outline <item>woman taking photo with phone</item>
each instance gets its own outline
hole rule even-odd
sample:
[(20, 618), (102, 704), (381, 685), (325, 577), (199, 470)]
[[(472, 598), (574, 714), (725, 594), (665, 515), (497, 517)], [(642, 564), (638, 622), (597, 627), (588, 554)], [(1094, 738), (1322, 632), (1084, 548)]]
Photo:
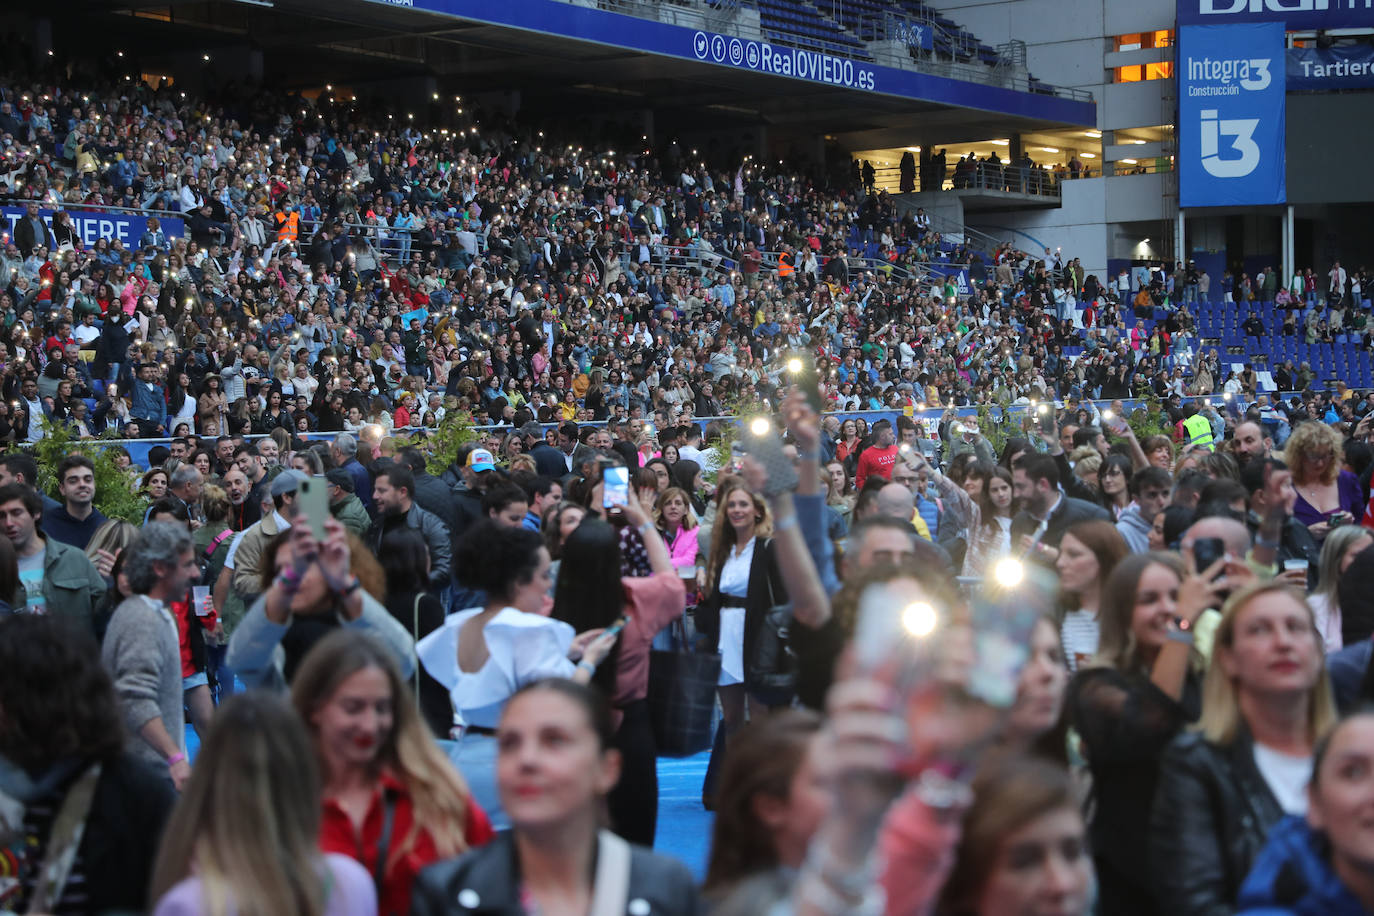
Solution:
[(1358, 476), (1342, 469), (1343, 441), (1339, 433), (1324, 423), (1314, 420), (1297, 424), (1285, 446), (1284, 460), (1291, 472), (1293, 485), (1299, 495), (1293, 509), (1293, 516), (1307, 527), (1316, 541), (1321, 544), (1333, 528), (1357, 521), (1363, 517), (1364, 502)]
[(522, 686), (545, 677), (567, 677), (587, 683), (614, 645), (618, 634), (606, 635), (599, 629), (577, 634), (569, 624), (549, 618), (553, 607), (549, 554), (537, 532), (511, 528), (486, 520), (474, 525), (460, 540), (454, 559), (458, 578), (466, 587), (483, 591), (488, 603), (448, 615), (443, 626), (421, 640), (416, 652), (426, 671), (448, 690), (459, 735), (451, 756), (497, 830), (507, 827), (495, 779), (497, 750), (495, 729), (507, 700)]
[(599, 826), (606, 800), (619, 775), (620, 757), (613, 747), (611, 715), (598, 691), (560, 678), (527, 684), (511, 697), (500, 718), (497, 780), (512, 826), (484, 848), (426, 870), (417, 883), (410, 904), (411, 916), (443, 916), (476, 910), (496, 914), (660, 914), (664, 916), (695, 916), (702, 911), (694, 880), (681, 863), (628, 843)]
[(365, 635), (341, 630), (324, 638), (310, 651), (292, 684), (292, 702), (313, 741), (322, 781), (321, 850), (355, 857), (374, 877), (381, 915), (406, 914), (413, 880), (422, 868), (441, 858), (458, 855), (491, 839), (492, 826), (462, 779), (427, 732), (412, 696), (390, 651)]
[(269, 542), (261, 554), (261, 595), (241, 620), (231, 638), (225, 663), (247, 687), (286, 688), (309, 649), (320, 639), (340, 628), (366, 631), (387, 645), (407, 678), (413, 673), (415, 663), (413, 635), (373, 595), (385, 595), (384, 575), (374, 556), (332, 516), (324, 522), (325, 541), (317, 542), (304, 515), (297, 515), (292, 527)]
[(259, 690), (231, 698), (220, 707), (190, 779), (166, 829), (153, 877), (154, 916), (189, 916), (222, 912), (255, 913), (289, 912), (309, 916), (376, 916), (377, 893), (368, 871), (351, 856), (320, 852), (320, 784), (318, 770), (306, 729), (288, 701)]
[(590, 679), (611, 702), (616, 729), (614, 745), (621, 757), (621, 777), (609, 798), (612, 829), (627, 840), (646, 846), (653, 845), (658, 803), (656, 752), (648, 702), (649, 649), (655, 635), (685, 611), (685, 590), (668, 550), (638, 498), (633, 493), (617, 514), (638, 530), (647, 551), (652, 574), (646, 577), (622, 577), (620, 538), (615, 526), (596, 518), (584, 519), (564, 543), (564, 562), (555, 590), (552, 618), (571, 624), (573, 631), (619, 633), (619, 637)]
[(1313, 744), (1335, 723), (1336, 715), (1328, 684), (1321, 641), (1302, 595), (1280, 582), (1267, 582), (1238, 591), (1224, 606), (1204, 684), (1200, 731), (1179, 736), (1164, 753), (1150, 827), (1150, 855), (1161, 912), (1200, 914), (1230, 912), (1242, 882), (1272, 828), (1283, 816), (1305, 814)]
[(1185, 571), (1171, 554), (1131, 554), (1117, 565), (1103, 588), (1100, 616), (1101, 636), (1098, 653), (1071, 681), (1067, 706), (1070, 723), (1080, 735), (1093, 780), (1097, 808), (1091, 825), (1093, 851), (1099, 880), (1101, 912), (1126, 916), (1155, 916), (1159, 912), (1147, 855), (1147, 829), (1157, 781), (1160, 756), (1179, 731), (1200, 716), (1202, 662), (1193, 648), (1192, 627), (1204, 611), (1219, 604), (1217, 595), (1231, 587), (1222, 573), (1224, 560), (1219, 560), (1200, 574)]

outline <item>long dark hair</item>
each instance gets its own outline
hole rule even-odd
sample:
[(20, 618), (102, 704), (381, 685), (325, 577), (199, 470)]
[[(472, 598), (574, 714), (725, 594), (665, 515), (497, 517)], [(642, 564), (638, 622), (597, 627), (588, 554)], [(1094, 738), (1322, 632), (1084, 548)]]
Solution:
[(688, 493), (693, 509), (699, 517), (703, 516), (707, 506), (695, 487), (695, 478), (703, 470), (697, 461), (690, 459), (681, 459), (672, 466), (671, 473), (673, 481), (676, 485)]
[[(610, 626), (623, 612), (624, 600), (621, 579), (622, 559), (618, 531), (613, 525), (589, 514), (568, 537), (564, 544), (554, 598), (553, 618), (569, 623), (577, 633)], [(592, 682), (603, 689), (608, 697), (613, 695), (619, 654), (619, 642), (598, 668)]]
[(389, 531), (384, 535), (378, 555), (385, 576), (388, 595), (410, 594), (426, 591), (429, 579), (429, 554), (427, 542), (418, 530), (403, 525)]
[(0, 697), (4, 697), (4, 715), (0, 717), (0, 753), (32, 773), (40, 772), (61, 758), (112, 759), (123, 750), (124, 735), (111, 677), (99, 662), (100, 650), (91, 633), (49, 616), (16, 614), (0, 618)]

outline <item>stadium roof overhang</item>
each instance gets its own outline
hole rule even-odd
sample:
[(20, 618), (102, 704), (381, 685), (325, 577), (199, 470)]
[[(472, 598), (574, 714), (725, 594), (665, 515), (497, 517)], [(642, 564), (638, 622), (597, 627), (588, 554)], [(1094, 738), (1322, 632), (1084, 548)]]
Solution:
[[(209, 48), (246, 43), (263, 51), (271, 84), (300, 89), (329, 81), (377, 81), (419, 76), (434, 77), (441, 92), (521, 91), (524, 106), (550, 105), (565, 114), (569, 95), (589, 116), (629, 109), (648, 109), (685, 120), (694, 112), (723, 124), (760, 123), (798, 131), (834, 135), (850, 149), (948, 142), (1074, 125), (1095, 126), (1096, 112), (1092, 102), (953, 79), (774, 47), (760, 55), (756, 42), (740, 43), (740, 65), (729, 64), (735, 49), (725, 47), (725, 61), (715, 63), (714, 32), (704, 43), (698, 30), (553, 0), (412, 0), (271, 0), (213, 0), (172, 4), (173, 19), (159, 25), (180, 37), (182, 51), (189, 31)], [(120, 18), (146, 36), (152, 20), (107, 14), (138, 9), (168, 9), (166, 0), (133, 0), (111, 3), (91, 2), (90, 11), (100, 15), (105, 48)], [(793, 66), (806, 71), (802, 75), (774, 72)]]

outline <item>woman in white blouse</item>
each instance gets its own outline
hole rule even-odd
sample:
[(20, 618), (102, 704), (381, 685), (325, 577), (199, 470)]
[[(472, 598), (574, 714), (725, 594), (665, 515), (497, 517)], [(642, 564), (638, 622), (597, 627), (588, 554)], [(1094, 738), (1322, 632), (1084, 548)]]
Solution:
[[(720, 652), (722, 663), (718, 689), (723, 719), (722, 735), (726, 737), (746, 722), (746, 705), (756, 713), (787, 704), (792, 696), (778, 696), (777, 692), (757, 688), (749, 663), (767, 611), (772, 607), (789, 601), (780, 577), (773, 548), (771, 519), (766, 504), (736, 477), (718, 490), (716, 513), (708, 558), (706, 596), (696, 612), (696, 625), (703, 638)], [(712, 762), (719, 760), (724, 738), (718, 736)], [(709, 805), (711, 774), (709, 769), (704, 796)]]
[(453, 563), (463, 585), (486, 592), (487, 604), (451, 613), (444, 625), (419, 641), (416, 653), (426, 671), (451, 692), (458, 741), (450, 755), (468, 782), (473, 795), (498, 831), (508, 826), (496, 785), (496, 728), (506, 701), (522, 686), (549, 677), (561, 677), (587, 683), (615, 643), (615, 637), (594, 629), (577, 635), (569, 624), (549, 618), (552, 607), (549, 553), (537, 531), (508, 528), (486, 520), (465, 534), (457, 549)]

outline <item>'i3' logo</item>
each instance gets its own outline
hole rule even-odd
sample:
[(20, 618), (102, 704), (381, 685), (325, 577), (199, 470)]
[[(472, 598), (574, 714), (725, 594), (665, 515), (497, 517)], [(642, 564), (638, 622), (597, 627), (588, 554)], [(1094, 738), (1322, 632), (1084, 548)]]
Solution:
[[(1259, 123), (1258, 119), (1219, 119), (1217, 109), (1201, 111), (1201, 162), (1205, 170), (1211, 175), (1218, 178), (1238, 178), (1247, 176), (1255, 170), (1260, 160), (1260, 149), (1253, 139), (1253, 135)], [(1230, 139), (1228, 150), (1240, 153), (1239, 158), (1222, 158), (1220, 145), (1222, 137)]]

